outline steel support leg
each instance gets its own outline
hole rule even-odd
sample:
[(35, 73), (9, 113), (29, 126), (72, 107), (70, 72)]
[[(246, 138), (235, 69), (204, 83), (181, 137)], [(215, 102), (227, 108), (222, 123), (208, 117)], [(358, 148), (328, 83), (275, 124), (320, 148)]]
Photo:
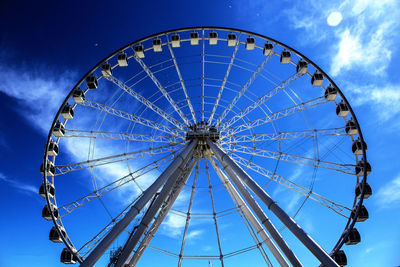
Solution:
[(147, 247), (157, 231), (160, 226), (164, 220), (170, 209), (173, 205), (187, 181), (187, 180), (192, 172), (197, 160), (193, 160), (189, 167), (182, 176), (181, 181), (178, 181), (174, 189), (169, 196), (166, 202), (161, 209), (159, 213), (146, 235), (143, 239), (139, 246), (130, 260), (128, 266), (131, 267), (136, 266), (137, 263)]
[(182, 165), (184, 165), (189, 157), (192, 155), (195, 148), (197, 144), (197, 140), (193, 140), (193, 141), (186, 146), (186, 147), (163, 172), (152, 185), (147, 188), (144, 193), (142, 197), (136, 202), (119, 222), (115, 224), (111, 230), (96, 247), (82, 263), (80, 266), (85, 267), (93, 266), (115, 240), (122, 232), (132, 221), (137, 215), (140, 211), (149, 201), (170, 176)]
[(173, 191), (174, 187), (178, 185), (184, 179), (180, 179), (182, 175), (185, 171), (186, 164), (180, 166), (167, 180), (160, 193), (155, 201), (149, 208), (138, 227), (131, 235), (128, 239), (121, 253), (115, 266), (120, 267), (124, 266), (125, 263), (135, 247), (138, 243), (140, 239), (143, 235), (151, 222), (154, 218), (157, 212), (167, 199)]
[(280, 266), (289, 267), (289, 265), (286, 260), (276, 246), (272, 241), (260, 223), (250, 209), (236, 190), (228, 178), (221, 170), (215, 161), (210, 157), (209, 160), (214, 168), (221, 181), (224, 185), (229, 194), (234, 202), (236, 202), (243, 214), (249, 221), (263, 241), (267, 246), (278, 262)]
[(339, 265), (303, 230), (291, 217), (286, 214), (258, 184), (225, 153), (221, 149), (221, 148), (207, 138), (207, 143), (221, 164), (224, 170), (229, 174), (236, 176), (254, 192), (281, 221), (309, 250), (320, 262), (326, 266), (333, 266), (338, 267)]

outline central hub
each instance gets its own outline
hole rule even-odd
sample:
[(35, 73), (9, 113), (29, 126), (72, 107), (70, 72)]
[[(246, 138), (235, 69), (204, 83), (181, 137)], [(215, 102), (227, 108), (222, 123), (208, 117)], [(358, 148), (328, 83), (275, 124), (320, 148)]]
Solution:
[(213, 141), (217, 141), (219, 138), (219, 132), (216, 127), (217, 126), (211, 126), (206, 122), (202, 121), (200, 122), (192, 125), (188, 127), (188, 131), (186, 135), (186, 140), (190, 140), (197, 139), (200, 141), (204, 141), (208, 138)]

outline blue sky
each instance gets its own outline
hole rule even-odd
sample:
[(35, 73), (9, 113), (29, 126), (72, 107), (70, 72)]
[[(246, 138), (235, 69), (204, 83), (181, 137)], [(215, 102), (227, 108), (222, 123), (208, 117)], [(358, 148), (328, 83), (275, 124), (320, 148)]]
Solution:
[[(371, 216), (369, 220), (357, 226), (362, 236), (362, 242), (356, 246), (346, 249), (349, 266), (399, 266), (400, 235), (398, 230), (400, 199), (400, 172), (398, 168), (397, 151), (400, 147), (398, 140), (400, 125), (398, 118), (400, 111), (400, 83), (398, 62), (400, 58), (399, 43), (399, 3), (395, 0), (377, 1), (367, 0), (345, 1), (308, 1), (201, 1), (155, 1), (151, 3), (145, 1), (113, 3), (102, 1), (84, 3), (76, 1), (63, 5), (49, 1), (45, 3), (3, 1), (0, 5), (0, 105), (0, 147), (1, 151), (0, 188), (3, 216), (0, 225), (2, 240), (2, 249), (0, 253), (0, 266), (60, 266), (59, 257), (62, 246), (48, 241), (50, 223), (42, 219), (40, 215), (44, 202), (37, 192), (42, 180), (39, 169), (47, 133), (54, 115), (66, 95), (74, 85), (88, 70), (113, 51), (131, 42), (154, 33), (181, 27), (207, 25), (238, 28), (259, 33), (275, 39), (296, 49), (315, 62), (333, 78), (353, 107), (368, 145), (368, 159), (372, 166), (372, 172), (368, 179), (374, 193), (365, 203)], [(182, 222), (175, 217), (169, 217), (163, 226), (173, 235), (182, 228)], [(81, 231), (91, 231), (84, 226), (94, 222), (88, 215), (82, 215), (82, 221), (69, 222)], [(78, 160), (81, 156), (77, 149), (81, 144), (71, 144), (68, 151)], [(201, 233), (195, 229), (191, 232), (193, 244)], [(307, 225), (307, 215), (301, 220)], [(116, 171), (104, 169), (105, 174)], [(164, 244), (168, 239), (156, 241)], [(63, 194), (73, 194), (66, 189)]]

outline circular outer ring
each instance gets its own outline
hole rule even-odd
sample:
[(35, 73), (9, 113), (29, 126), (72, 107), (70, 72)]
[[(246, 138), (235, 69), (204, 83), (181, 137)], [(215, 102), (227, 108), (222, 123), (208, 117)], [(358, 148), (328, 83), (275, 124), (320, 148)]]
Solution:
[[(148, 36), (133, 42), (113, 52), (98, 63), (81, 78), (72, 89), (63, 102), (60, 108), (57, 112), (55, 116), (48, 134), (44, 154), (43, 163), (46, 163), (48, 156), (47, 150), (52, 136), (53, 129), (61, 113), (62, 108), (72, 96), (74, 90), (80, 86), (85, 80), (87, 76), (91, 74), (105, 62), (124, 50), (142, 42), (156, 37), (162, 35), (170, 33), (177, 33), (192, 30), (221, 30), (230, 31), (252, 35), (278, 45), (294, 53), (316, 69), (336, 88), (341, 98), (349, 108), (350, 114), (356, 125), (358, 130), (358, 135), (361, 141), (363, 158), (362, 161), (363, 166), (367, 166), (366, 150), (364, 144), (365, 144), (361, 129), (358, 121), (353, 110), (348, 101), (334, 81), (317, 65), (307, 57), (291, 47), (269, 37), (256, 33), (239, 29), (226, 27), (199, 26), (201, 27), (188, 27), (165, 31)], [(330, 253), (331, 256), (336, 254), (343, 245), (355, 223), (362, 206), (365, 192), (365, 186), (367, 178), (367, 172), (364, 170), (364, 176), (361, 182), (362, 186), (361, 197), (357, 200), (357, 195), (355, 198), (353, 209), (355, 208), (355, 217), (349, 217), (348, 221), (338, 241)], [(51, 212), (52, 220), (59, 234), (67, 248), (75, 255), (78, 261), (82, 262), (83, 260), (73, 245), (67, 234), (64, 237), (61, 232), (62, 222), (58, 217), (59, 225), (56, 221), (55, 215)], [(46, 198), (46, 202), (52, 212), (52, 207), (50, 199), (48, 195), (47, 186), (45, 186)], [(48, 165), (44, 164), (43, 183), (48, 183), (46, 170)], [(56, 200), (54, 195), (54, 205), (56, 205)], [(58, 136), (57, 141), (58, 143), (59, 138)]]

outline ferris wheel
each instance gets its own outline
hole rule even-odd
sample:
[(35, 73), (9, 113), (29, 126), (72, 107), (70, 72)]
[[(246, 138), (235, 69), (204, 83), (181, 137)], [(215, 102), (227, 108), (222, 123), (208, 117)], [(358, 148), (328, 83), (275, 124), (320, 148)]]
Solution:
[(41, 216), (54, 223), (48, 236), (51, 241), (63, 244), (60, 261), (67, 264), (78, 263), (82, 266), (92, 266), (97, 263), (109, 266), (163, 265), (194, 266), (214, 265), (227, 266), (259, 265), (274, 266), (301, 266), (305, 265), (342, 266), (347, 265), (346, 246), (360, 243), (361, 237), (354, 224), (367, 220), (369, 215), (362, 201), (373, 194), (366, 178), (372, 169), (366, 158), (367, 147), (355, 115), (348, 101), (331, 78), (311, 60), (292, 48), (273, 39), (251, 32), (236, 29), (216, 27), (191, 27), (159, 33), (131, 43), (111, 54), (91, 69), (72, 89), (57, 112), (49, 132), (41, 168), (43, 182), (39, 192), (47, 200)]

